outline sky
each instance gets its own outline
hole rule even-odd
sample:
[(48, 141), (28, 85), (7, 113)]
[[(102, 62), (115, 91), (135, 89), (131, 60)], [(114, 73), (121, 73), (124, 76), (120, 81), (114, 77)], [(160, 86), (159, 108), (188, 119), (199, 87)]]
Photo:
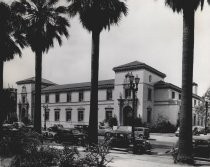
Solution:
[[(113, 67), (134, 61), (138, 61), (143, 62), (166, 74), (165, 81), (181, 87), (182, 53), (182, 14), (173, 13), (171, 9), (165, 6), (164, 0), (127, 0), (126, 3), (129, 10), (127, 16), (123, 18), (118, 26), (112, 26), (110, 31), (105, 30), (101, 33), (100, 42), (99, 79), (101, 80), (114, 78), (114, 74)], [(91, 54), (91, 33), (84, 29), (80, 23), (78, 17), (69, 20), (71, 25), (69, 29), (70, 36), (68, 40), (63, 37), (63, 44), (60, 48), (56, 43), (54, 48), (50, 49), (48, 53), (43, 55), (43, 70), (42, 77), (58, 84), (62, 84), (82, 82), (90, 82)], [(206, 3), (202, 13), (199, 8), (195, 15), (195, 33), (194, 56), (194, 80), (198, 85), (198, 94), (202, 96), (210, 86), (210, 30), (210, 6)], [(21, 59), (17, 55), (14, 60), (5, 63), (4, 74), (4, 87), (17, 87), (16, 82), (20, 80), (35, 76), (35, 55), (29, 48), (25, 48)]]

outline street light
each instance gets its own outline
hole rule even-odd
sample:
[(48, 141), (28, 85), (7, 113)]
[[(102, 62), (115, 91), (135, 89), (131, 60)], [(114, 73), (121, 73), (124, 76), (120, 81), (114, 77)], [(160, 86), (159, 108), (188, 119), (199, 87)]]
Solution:
[(48, 104), (44, 105), (43, 104), (44, 112), (44, 130), (46, 130), (46, 113), (48, 108)]
[(208, 117), (207, 119), (208, 115), (208, 104), (209, 100), (206, 96), (205, 99), (205, 104), (206, 110), (205, 123), (205, 133), (207, 133), (207, 123)]
[[(133, 153), (135, 153), (135, 133), (134, 128), (135, 124), (134, 126), (135, 122), (135, 107), (136, 95), (135, 97), (137, 90), (138, 92), (138, 86), (140, 79), (137, 74), (135, 78), (132, 73), (133, 72), (129, 73), (126, 76), (126, 85), (127, 83), (126, 87), (130, 89), (132, 91), (133, 99), (133, 105), (132, 103), (133, 107), (132, 120), (132, 137), (133, 149)], [(129, 83), (128, 81), (129, 79)]]

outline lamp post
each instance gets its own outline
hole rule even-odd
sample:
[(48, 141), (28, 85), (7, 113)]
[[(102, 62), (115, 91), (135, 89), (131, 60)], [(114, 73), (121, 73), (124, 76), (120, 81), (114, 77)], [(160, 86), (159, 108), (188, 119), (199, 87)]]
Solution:
[(208, 102), (209, 102), (208, 98), (205, 98), (205, 104), (206, 110), (205, 123), (205, 131), (207, 134), (207, 123), (208, 117), (207, 119), (208, 115)]
[(44, 130), (46, 130), (46, 113), (48, 108), (48, 104), (44, 105), (43, 104), (44, 112)]
[(135, 153), (135, 133), (134, 128), (135, 124), (134, 126), (135, 122), (135, 107), (136, 97), (136, 93), (138, 90), (138, 86), (140, 79), (138, 76), (134, 77), (132, 73), (133, 72), (129, 73), (126, 76), (126, 81), (128, 76), (129, 82), (127, 82), (127, 84), (129, 88), (132, 92), (133, 98), (133, 105), (132, 103), (133, 107), (132, 120), (132, 137), (133, 149), (133, 153)]

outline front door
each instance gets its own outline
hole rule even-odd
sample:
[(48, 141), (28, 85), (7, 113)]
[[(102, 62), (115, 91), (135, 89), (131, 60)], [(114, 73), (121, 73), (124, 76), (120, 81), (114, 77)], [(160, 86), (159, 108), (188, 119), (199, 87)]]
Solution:
[(123, 110), (123, 125), (126, 126), (132, 126), (132, 113), (133, 115), (132, 108), (130, 106), (126, 106)]

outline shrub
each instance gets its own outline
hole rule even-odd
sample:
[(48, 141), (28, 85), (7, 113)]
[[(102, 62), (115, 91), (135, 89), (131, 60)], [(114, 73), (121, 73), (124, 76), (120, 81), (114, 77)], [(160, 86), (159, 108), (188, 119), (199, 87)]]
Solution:
[(174, 133), (176, 130), (176, 126), (175, 126), (168, 121), (164, 120), (160, 122), (159, 122), (151, 127), (151, 132), (164, 133)]
[(88, 146), (86, 151), (83, 155), (79, 154), (78, 150), (75, 148), (68, 148), (66, 146), (62, 152), (62, 155), (60, 160), (60, 164), (59, 167), (106, 167), (111, 160), (108, 159), (107, 156), (109, 153), (109, 148), (108, 143), (103, 143), (96, 145), (92, 146)]
[(34, 147), (31, 147), (29, 152), (27, 153), (25, 152), (24, 154), (18, 155), (12, 160), (11, 167), (42, 167), (57, 166), (60, 158), (60, 151), (49, 147), (46, 147), (42, 146), (38, 147), (32, 146)]
[(111, 117), (108, 121), (108, 123), (110, 127), (117, 126), (118, 125), (118, 121), (116, 117)]
[(17, 131), (9, 131), (8, 134), (3, 137), (0, 141), (0, 152), (2, 156), (17, 155), (25, 154), (26, 153), (30, 153), (31, 148), (39, 146), (42, 142), (42, 135), (39, 134), (33, 131), (28, 131), (25, 129), (21, 129)]
[(143, 120), (139, 117), (135, 118), (134, 119), (134, 126), (137, 127), (142, 127), (143, 126), (142, 121)]
[(64, 147), (64, 150), (62, 151), (62, 155), (61, 155), (59, 167), (79, 167), (83, 164), (81, 163), (82, 161), (80, 160), (80, 156), (81, 156), (78, 151), (75, 147), (72, 148)]

